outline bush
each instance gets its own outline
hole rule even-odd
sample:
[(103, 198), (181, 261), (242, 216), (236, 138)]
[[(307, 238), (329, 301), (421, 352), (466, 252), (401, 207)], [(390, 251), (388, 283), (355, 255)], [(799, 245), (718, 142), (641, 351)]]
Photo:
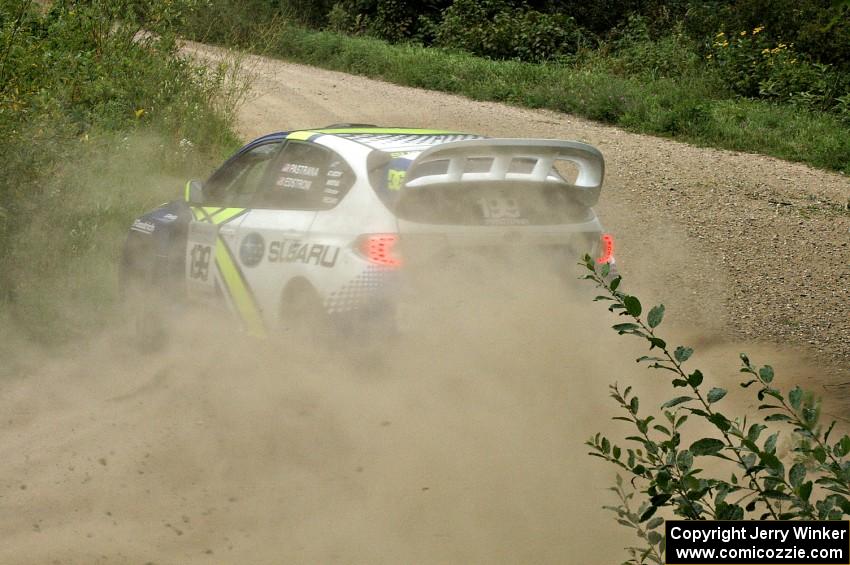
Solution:
[(728, 36), (725, 32), (716, 33), (708, 58), (714, 60), (725, 82), (738, 94), (750, 97), (761, 97), (783, 102), (790, 102), (817, 110), (831, 110), (838, 104), (837, 98), (846, 93), (850, 82), (850, 75), (840, 73), (830, 65), (814, 62), (794, 49), (793, 44), (775, 43), (764, 33), (764, 28), (760, 26), (749, 30), (744, 30)]
[(548, 14), (534, 10), (520, 9), (508, 0), (488, 0), (481, 2), (474, 0), (456, 0), (445, 12), (436, 34), (436, 42), (439, 46), (462, 49), (478, 55), (498, 59), (514, 59), (537, 62), (573, 54), (586, 42), (585, 36), (572, 18), (563, 14)]
[[(610, 302), (609, 309), (630, 321), (612, 326), (621, 335), (633, 335), (647, 341), (651, 352), (636, 361), (666, 372), (676, 393), (656, 411), (642, 410), (640, 400), (629, 387), (610, 386), (611, 395), (624, 414), (613, 419), (627, 422), (636, 431), (625, 440), (624, 448), (598, 432), (586, 444), (592, 448), (590, 454), (610, 462), (624, 472), (635, 490), (628, 489), (619, 474), (613, 490), (619, 498), (619, 504), (608, 508), (617, 514), (617, 522), (634, 530), (643, 545), (630, 549), (630, 563), (663, 563), (665, 540), (659, 529), (664, 521), (660, 511), (691, 520), (742, 520), (748, 518), (783, 520), (837, 520), (850, 515), (850, 436), (833, 437), (835, 422), (824, 428), (820, 423), (820, 404), (813, 395), (797, 387), (785, 394), (773, 386), (774, 372), (771, 366), (755, 367), (746, 355), (741, 355), (745, 377), (741, 387), (755, 391), (764, 423), (725, 415), (720, 406), (728, 391), (718, 386), (707, 388), (701, 370), (684, 369), (694, 350), (685, 346), (671, 347), (656, 331), (665, 316), (664, 305), (655, 306), (645, 313), (638, 298), (620, 291), (621, 277), (611, 279), (607, 263), (599, 269), (591, 257), (585, 256), (586, 278), (592, 280), (605, 292), (595, 299)], [(687, 423), (703, 420), (714, 433), (691, 442), (687, 447), (683, 443)], [(777, 449), (783, 426), (790, 431), (791, 454), (783, 457)], [(711, 457), (720, 462), (711, 475), (696, 458)]]
[[(61, 304), (91, 300), (87, 313), (102, 314), (112, 295), (109, 263), (121, 242), (120, 234), (141, 209), (163, 193), (153, 194), (151, 182), (162, 174), (177, 184), (174, 177), (216, 159), (236, 141), (229, 127), (240, 89), (231, 83), (230, 68), (205, 69), (177, 56), (173, 30), (174, 15), (172, 3), (138, 5), (113, 1), (98, 0), (88, 3), (55, 2), (44, 14), (25, 1), (0, 3), (4, 40), (0, 60), (0, 152), (4, 157), (4, 173), (0, 179), (0, 300), (1, 318), (13, 318), (24, 331), (43, 339), (65, 339), (80, 325), (72, 317), (58, 314)], [(139, 137), (152, 141), (142, 147), (133, 143)], [(99, 269), (79, 270), (82, 264)], [(143, 23), (151, 33), (141, 34)]]

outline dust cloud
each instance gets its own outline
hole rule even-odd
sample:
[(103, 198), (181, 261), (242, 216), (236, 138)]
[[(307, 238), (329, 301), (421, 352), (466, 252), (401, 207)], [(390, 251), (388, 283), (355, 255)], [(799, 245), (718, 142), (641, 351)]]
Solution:
[(41, 351), (21, 365), (30, 369), (5, 382), (0, 404), (4, 419), (0, 434), (0, 500), (7, 511), (0, 515), (1, 563), (616, 563), (635, 540), (600, 506), (613, 503), (613, 469), (587, 454), (583, 442), (595, 431), (624, 432), (609, 421), (616, 412), (606, 393), (609, 381), (636, 384), (647, 407), (662, 402), (661, 375), (643, 376), (632, 360), (644, 351), (639, 341), (616, 336), (591, 284), (577, 282), (578, 266), (521, 251), (502, 257), (468, 255), (421, 280), (405, 334), (393, 340), (363, 343), (337, 336), (321, 340), (277, 335), (264, 341), (239, 334), (211, 313), (197, 311), (170, 316), (169, 345), (158, 353), (140, 354), (126, 325), (119, 322), (72, 351)]

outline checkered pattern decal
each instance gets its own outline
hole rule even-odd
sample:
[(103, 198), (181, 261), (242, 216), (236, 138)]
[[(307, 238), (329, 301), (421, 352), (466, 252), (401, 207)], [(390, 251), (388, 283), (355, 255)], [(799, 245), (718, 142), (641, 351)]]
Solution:
[(386, 286), (391, 275), (394, 270), (376, 266), (369, 266), (366, 270), (337, 291), (330, 293), (325, 301), (325, 307), (330, 314), (349, 312), (357, 309), (365, 303), (378, 291)]
[(416, 135), (402, 134), (336, 134), (336, 135), (362, 143), (374, 149), (385, 151), (420, 151), (431, 146), (450, 142), (474, 139), (481, 139), (481, 136), (466, 134)]

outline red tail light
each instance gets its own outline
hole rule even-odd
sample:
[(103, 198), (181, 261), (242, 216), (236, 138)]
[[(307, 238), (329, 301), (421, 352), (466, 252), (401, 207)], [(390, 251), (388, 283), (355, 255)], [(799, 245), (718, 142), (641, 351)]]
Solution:
[(398, 267), (402, 265), (402, 260), (395, 248), (400, 237), (396, 234), (366, 234), (361, 236), (358, 240), (357, 248), (362, 255), (371, 262), (375, 264), (387, 267)]
[(600, 264), (604, 264), (612, 261), (614, 256), (614, 237), (610, 234), (603, 234), (601, 237), (601, 251), (602, 255), (596, 260)]

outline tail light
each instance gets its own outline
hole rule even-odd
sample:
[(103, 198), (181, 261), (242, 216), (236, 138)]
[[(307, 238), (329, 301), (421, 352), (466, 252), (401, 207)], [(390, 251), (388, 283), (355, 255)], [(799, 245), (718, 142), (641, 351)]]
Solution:
[(401, 267), (402, 261), (396, 248), (399, 238), (398, 234), (364, 234), (357, 239), (356, 247), (361, 255), (374, 264), (386, 267)]
[(614, 255), (614, 237), (610, 234), (602, 234), (601, 239), (601, 256), (597, 259), (597, 263), (604, 264), (613, 261)]

